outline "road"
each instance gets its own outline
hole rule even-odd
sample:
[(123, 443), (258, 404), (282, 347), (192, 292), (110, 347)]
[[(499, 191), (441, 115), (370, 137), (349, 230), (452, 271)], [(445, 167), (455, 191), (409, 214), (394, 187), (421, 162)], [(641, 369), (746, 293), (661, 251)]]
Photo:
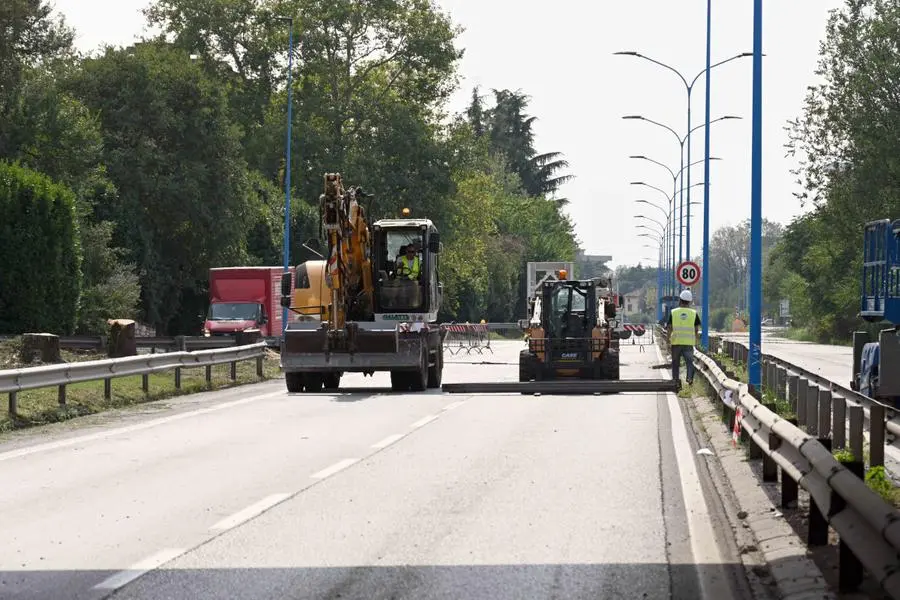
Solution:
[[(349, 391), (319, 395), (288, 395), (280, 381), (191, 396), (0, 439), (0, 548), (0, 597), (7, 599), (78, 600), (113, 599), (438, 598), (741, 598), (732, 587), (737, 571), (717, 498), (708, 498), (679, 402), (672, 393), (595, 396), (451, 395), (436, 391), (423, 394), (391, 394), (386, 374), (373, 378), (345, 377)], [(497, 342), (493, 354), (447, 356), (445, 382), (515, 380), (518, 342)], [(622, 378), (657, 378), (658, 353), (624, 346)]]
[[(782, 359), (823, 377), (842, 386), (849, 387), (851, 377), (853, 353), (851, 347), (818, 344), (796, 341), (777, 337), (777, 330), (771, 333), (763, 329), (763, 345), (762, 352)], [(747, 334), (726, 333), (716, 335), (748, 344), (748, 338)]]

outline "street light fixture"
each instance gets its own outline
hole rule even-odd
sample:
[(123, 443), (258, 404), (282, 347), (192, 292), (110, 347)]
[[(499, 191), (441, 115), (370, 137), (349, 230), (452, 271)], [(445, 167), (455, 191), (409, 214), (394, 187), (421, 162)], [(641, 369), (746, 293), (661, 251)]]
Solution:
[[(694, 86), (701, 76), (707, 74), (707, 111), (709, 106), (709, 72), (714, 68), (742, 58), (753, 57), (755, 53), (745, 52), (720, 61), (710, 65), (710, 53), (709, 49), (711, 33), (711, 2), (708, 2), (707, 21), (707, 59), (705, 68), (698, 73), (689, 83), (686, 77), (674, 67), (635, 51), (623, 51), (615, 52), (614, 55), (630, 56), (648, 61), (672, 72), (681, 80), (685, 87), (687, 95), (687, 162), (691, 164), (691, 148), (690, 135), (692, 131), (691, 102)], [(688, 213), (687, 248), (687, 254), (690, 255), (690, 216)], [(691, 172), (688, 168), (687, 179), (688, 186), (690, 186)], [(706, 122), (707, 127), (711, 123), (707, 115)], [(690, 187), (688, 187), (688, 201), (690, 201)]]
[[(686, 189), (688, 202), (687, 215), (686, 241), (680, 238), (679, 243), (679, 261), (683, 259), (683, 254), (690, 256), (690, 191), (692, 187), (690, 183), (690, 166), (697, 163), (690, 163), (690, 152), (688, 152), (688, 165), (685, 165), (684, 156), (684, 149), (685, 143), (690, 143), (690, 137), (692, 132), (708, 126), (704, 124), (691, 128), (683, 138), (674, 129), (664, 124), (640, 115), (626, 115), (621, 118), (628, 120), (640, 120), (650, 123), (667, 130), (675, 136), (680, 148), (681, 174), (686, 170), (688, 175), (687, 188), (684, 184), (684, 177), (681, 178), (681, 188), (679, 198), (679, 219), (684, 219), (684, 197)], [(710, 121), (710, 124), (726, 120), (741, 119), (741, 117), (733, 115), (726, 115)]]

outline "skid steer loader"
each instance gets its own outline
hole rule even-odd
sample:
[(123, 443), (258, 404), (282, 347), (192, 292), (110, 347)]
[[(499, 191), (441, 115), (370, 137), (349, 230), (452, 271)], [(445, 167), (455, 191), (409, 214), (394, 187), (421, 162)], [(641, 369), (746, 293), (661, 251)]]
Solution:
[(545, 282), (531, 304), (532, 312), (526, 326), (526, 348), (521, 351), (519, 359), (519, 382), (507, 382), (456, 384), (444, 384), (444, 391), (463, 393), (500, 393), (509, 392), (562, 394), (676, 391), (675, 381), (658, 379), (620, 380), (619, 345), (619, 333), (616, 329), (616, 299), (610, 286), (596, 280), (569, 280), (565, 271), (560, 271), (558, 279)]

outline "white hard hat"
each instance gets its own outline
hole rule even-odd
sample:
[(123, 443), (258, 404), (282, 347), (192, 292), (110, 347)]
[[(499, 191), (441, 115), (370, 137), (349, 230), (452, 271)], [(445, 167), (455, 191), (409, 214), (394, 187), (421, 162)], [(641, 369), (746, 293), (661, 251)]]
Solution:
[(680, 293), (680, 296), (679, 296), (682, 301), (688, 302), (692, 302), (692, 294), (690, 290), (685, 290)]

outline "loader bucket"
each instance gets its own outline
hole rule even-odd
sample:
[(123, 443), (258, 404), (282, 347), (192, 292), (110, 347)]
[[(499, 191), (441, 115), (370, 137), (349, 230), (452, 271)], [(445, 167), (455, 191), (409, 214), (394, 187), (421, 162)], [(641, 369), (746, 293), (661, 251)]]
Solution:
[(666, 379), (636, 379), (634, 380), (563, 380), (516, 382), (494, 382), (448, 383), (442, 385), (442, 391), (450, 393), (477, 394), (499, 394), (508, 393), (557, 395), (637, 393), (677, 392), (676, 380)]

